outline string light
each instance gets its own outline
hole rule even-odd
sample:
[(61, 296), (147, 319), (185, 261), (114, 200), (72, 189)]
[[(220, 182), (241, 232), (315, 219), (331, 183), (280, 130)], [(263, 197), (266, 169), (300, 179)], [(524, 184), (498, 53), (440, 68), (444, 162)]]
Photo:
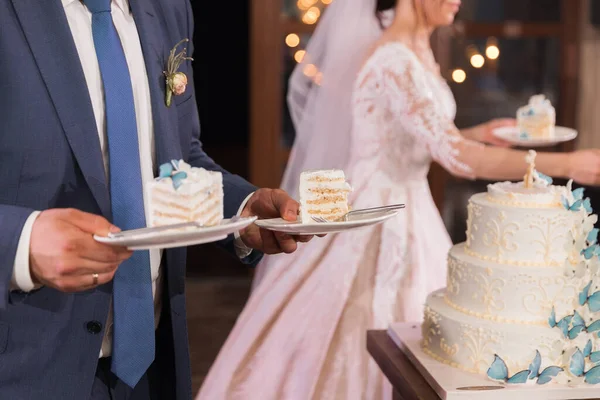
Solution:
[(301, 63), (303, 60), (305, 56), (306, 52), (305, 50), (299, 50), (295, 52), (294, 57), (294, 58), (297, 63)]
[(491, 45), (486, 48), (486, 55), (489, 59), (494, 60), (498, 58), (500, 53), (500, 51), (498, 47), (494, 45)]
[(328, 5), (332, 3), (332, 0), (321, 0), (321, 3), (325, 5)]
[(494, 37), (489, 37), (487, 40), (485, 53), (488, 58), (492, 60), (494, 60), (498, 58), (500, 54), (500, 51), (498, 45), (497, 39)]
[(314, 77), (317, 75), (318, 71), (317, 67), (315, 65), (311, 64), (307, 64), (304, 68), (303, 72), (306, 76), (310, 77)]
[(310, 7), (306, 12), (302, 18), (302, 21), (306, 24), (310, 25), (315, 24), (320, 16), (320, 9), (317, 7)]
[(301, 10), (307, 10), (311, 7), (317, 3), (317, 0), (298, 0), (297, 3), (297, 7)]
[(292, 48), (298, 46), (300, 42), (300, 39), (298, 35), (294, 33), (291, 33), (287, 35), (285, 41), (288, 46)]
[(471, 56), (470, 61), (471, 65), (475, 68), (480, 68), (484, 65), (485, 61), (484, 57), (480, 54), (475, 54)]
[(466, 73), (464, 70), (460, 69), (455, 69), (452, 73), (452, 78), (454, 82), (459, 83), (463, 83), (466, 79)]

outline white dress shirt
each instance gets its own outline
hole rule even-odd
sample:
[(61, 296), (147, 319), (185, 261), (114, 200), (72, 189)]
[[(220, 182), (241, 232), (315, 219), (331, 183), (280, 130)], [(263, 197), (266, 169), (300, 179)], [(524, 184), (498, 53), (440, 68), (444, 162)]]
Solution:
[[(152, 181), (155, 162), (155, 146), (150, 92), (143, 54), (136, 26), (130, 10), (128, 0), (112, 0), (112, 17), (117, 32), (121, 40), (131, 77), (137, 125), (142, 184)], [(92, 35), (91, 14), (82, 2), (75, 0), (62, 0), (63, 5), (85, 76), (99, 134), (100, 147), (102, 152), (106, 176), (109, 176), (108, 151), (105, 122), (105, 107), (102, 81)], [(18, 245), (12, 279), (12, 287), (28, 292), (35, 288), (29, 269), (29, 250), (32, 227), (40, 211), (35, 211), (27, 220), (22, 231)], [(155, 312), (155, 325), (158, 326), (161, 306), (161, 282), (162, 274), (160, 267), (162, 250), (150, 250), (150, 263)], [(111, 305), (100, 356), (105, 357), (111, 355), (113, 318)], [(244, 246), (236, 233), (236, 253), (241, 258), (248, 256), (251, 250)], [(146, 221), (149, 217), (145, 189), (142, 194), (146, 211)], [(239, 208), (241, 212), (250, 195)]]

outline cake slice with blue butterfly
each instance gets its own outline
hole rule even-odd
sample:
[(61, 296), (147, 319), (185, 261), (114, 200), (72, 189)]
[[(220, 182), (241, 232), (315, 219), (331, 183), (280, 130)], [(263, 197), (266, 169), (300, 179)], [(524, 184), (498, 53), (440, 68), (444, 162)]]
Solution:
[(221, 172), (208, 170), (191, 166), (182, 160), (172, 160), (171, 162), (163, 164), (159, 167), (159, 176), (146, 186), (146, 193), (149, 209), (149, 217), (148, 226), (153, 227), (184, 223), (194, 221), (204, 226), (211, 226), (218, 225), (223, 219), (224, 212), (223, 197), (223, 184)]

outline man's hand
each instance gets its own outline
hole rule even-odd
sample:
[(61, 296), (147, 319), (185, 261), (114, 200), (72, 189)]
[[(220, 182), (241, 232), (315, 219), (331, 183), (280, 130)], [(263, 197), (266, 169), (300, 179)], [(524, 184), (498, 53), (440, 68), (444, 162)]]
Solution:
[(93, 237), (94, 233), (105, 237), (109, 232), (119, 232), (118, 228), (102, 217), (73, 209), (52, 209), (41, 212), (33, 225), (30, 244), (30, 271), (34, 282), (57, 289), (64, 292), (74, 292), (83, 291), (94, 287), (94, 274), (98, 274), (97, 284), (100, 285), (111, 281), (119, 264), (131, 256), (132, 252), (123, 247), (114, 247), (97, 242)]
[[(248, 201), (241, 215), (242, 217), (257, 216), (260, 218), (276, 218), (280, 217), (288, 221), (296, 221), (298, 213), (299, 204), (288, 195), (285, 191), (277, 189), (258, 189)], [(267, 254), (275, 254), (283, 252), (288, 253), (293, 253), (297, 248), (297, 242), (307, 242), (311, 240), (313, 236), (292, 236), (285, 234), (262, 229), (255, 225), (250, 225), (241, 232), (240, 236), (242, 240), (248, 247), (259, 250)]]

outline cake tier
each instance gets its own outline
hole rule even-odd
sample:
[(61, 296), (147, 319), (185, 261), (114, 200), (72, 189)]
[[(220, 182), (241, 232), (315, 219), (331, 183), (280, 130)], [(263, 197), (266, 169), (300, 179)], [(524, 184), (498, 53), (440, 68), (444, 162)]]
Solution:
[(487, 186), (487, 190), (486, 199), (490, 202), (507, 206), (531, 208), (562, 208), (562, 198), (566, 193), (567, 189), (563, 186), (545, 185), (536, 182), (532, 187), (525, 187), (524, 182), (498, 182)]
[(479, 193), (470, 198), (468, 208), (466, 253), (481, 260), (516, 266), (545, 266), (550, 267), (563, 265), (567, 257), (566, 245), (569, 231), (577, 216), (560, 206), (544, 204), (535, 207), (498, 201), (488, 193)]
[(486, 320), (519, 324), (529, 324), (546, 325), (553, 305), (559, 312), (571, 310), (575, 307), (579, 286), (574, 280), (566, 277), (562, 267), (545, 268), (541, 267), (517, 267), (480, 260), (465, 253), (463, 243), (452, 248), (448, 256), (448, 265), (447, 286), (444, 296), (445, 303), (452, 308), (465, 314)]
[(422, 328), (422, 347), (427, 354), (439, 361), (463, 370), (476, 373), (485, 374), (494, 360), (494, 355), (498, 354), (504, 361), (511, 372), (527, 369), (537, 350), (541, 353), (544, 365), (554, 358), (552, 354), (556, 343), (560, 341), (562, 336), (559, 329), (553, 329), (548, 326), (526, 326), (514, 324), (505, 324), (479, 319), (456, 311), (444, 302), (444, 291), (440, 290), (431, 294), (427, 300)]

